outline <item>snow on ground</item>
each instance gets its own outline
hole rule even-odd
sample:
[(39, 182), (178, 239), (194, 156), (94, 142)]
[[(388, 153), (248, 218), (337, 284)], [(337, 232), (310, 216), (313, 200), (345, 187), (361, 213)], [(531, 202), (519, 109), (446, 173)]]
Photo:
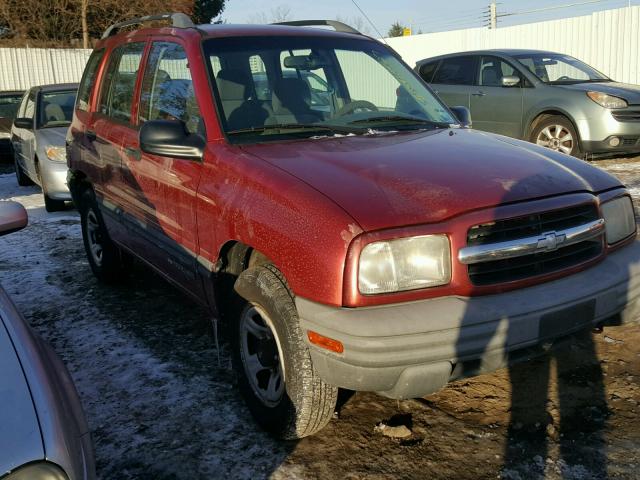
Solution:
[[(455, 383), (427, 399), (397, 402), (369, 394), (357, 394), (341, 408), (339, 417), (317, 435), (299, 442), (277, 442), (257, 429), (235, 389), (224, 345), (219, 364), (208, 314), (138, 264), (125, 283), (114, 287), (99, 284), (92, 276), (83, 251), (78, 215), (73, 209), (48, 215), (44, 210), (42, 196), (37, 187), (18, 187), (12, 174), (0, 175), (0, 198), (21, 201), (29, 210), (30, 222), (25, 230), (0, 238), (0, 281), (34, 328), (49, 341), (68, 366), (79, 390), (94, 437), (99, 476), (104, 479), (214, 479), (219, 478), (274, 479), (499, 478), (551, 478), (606, 478), (607, 474), (621, 478), (635, 478), (640, 464), (640, 389), (637, 382), (640, 377), (640, 327), (621, 327), (596, 341), (600, 361), (591, 366), (580, 363), (580, 345), (574, 348), (578, 367), (566, 375), (574, 383), (561, 394), (552, 380), (544, 423), (535, 427), (549, 434), (543, 455), (524, 426), (508, 435), (511, 384), (505, 371)], [(630, 187), (637, 202), (640, 197), (640, 159), (595, 163), (621, 177)], [(590, 400), (596, 365), (601, 365), (606, 385), (608, 416)], [(412, 430), (411, 438), (403, 440), (386, 439), (374, 429), (381, 422), (405, 424)], [(505, 450), (517, 449), (518, 457), (505, 468)], [(536, 364), (532, 363), (529, 389), (539, 385)], [(567, 445), (574, 454), (566, 456)]]

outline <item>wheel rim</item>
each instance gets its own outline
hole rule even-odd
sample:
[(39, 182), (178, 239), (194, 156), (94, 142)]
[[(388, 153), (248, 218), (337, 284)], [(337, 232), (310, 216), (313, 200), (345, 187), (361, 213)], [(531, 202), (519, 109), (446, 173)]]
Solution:
[(97, 266), (101, 266), (102, 262), (103, 254), (102, 236), (99, 223), (95, 212), (91, 209), (88, 210), (86, 220), (86, 234), (90, 252), (94, 262)]
[(571, 132), (564, 126), (556, 124), (557, 125), (550, 125), (539, 132), (536, 141), (537, 144), (553, 150), (569, 154), (573, 151), (575, 141)]
[(245, 374), (256, 396), (267, 406), (274, 406), (279, 403), (284, 393), (285, 385), (279, 349), (277, 339), (268, 319), (265, 315), (258, 311), (255, 307), (251, 306), (245, 310), (240, 320), (240, 336), (241, 356)]

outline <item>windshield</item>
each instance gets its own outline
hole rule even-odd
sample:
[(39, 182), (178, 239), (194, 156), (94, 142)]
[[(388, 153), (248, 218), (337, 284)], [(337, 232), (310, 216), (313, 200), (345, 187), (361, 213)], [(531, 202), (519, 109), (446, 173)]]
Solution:
[(380, 131), (443, 128), (457, 123), (448, 110), (424, 85), (414, 74), (385, 47), (373, 41), (322, 37), (236, 37), (205, 40), (204, 48), (216, 86), (217, 99), (225, 130), (231, 140), (244, 141), (261, 141), (289, 136), (330, 136), (334, 135), (375, 133)]
[(5, 118), (12, 119), (14, 118), (20, 104), (22, 98), (22, 94), (17, 95), (6, 95), (0, 96), (0, 118)]
[(570, 56), (558, 54), (528, 54), (524, 55), (516, 55), (515, 58), (542, 81), (548, 84), (571, 84), (593, 82), (611, 81), (607, 77), (583, 62)]
[(75, 90), (70, 91), (46, 92), (41, 93), (40, 98), (39, 113), (38, 118), (39, 128), (66, 126), (71, 123), (76, 94)]

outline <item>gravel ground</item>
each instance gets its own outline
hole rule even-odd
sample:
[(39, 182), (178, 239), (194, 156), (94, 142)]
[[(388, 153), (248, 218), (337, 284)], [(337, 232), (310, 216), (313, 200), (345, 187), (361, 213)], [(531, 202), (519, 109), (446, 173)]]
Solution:
[[(534, 478), (565, 479), (637, 478), (640, 465), (640, 326), (606, 328), (602, 334), (577, 337), (569, 348), (517, 368), (454, 383), (431, 397), (398, 402), (365, 393), (346, 396), (335, 420), (318, 435), (298, 442), (277, 442), (257, 429), (233, 386), (228, 353), (224, 345), (219, 353), (214, 348), (211, 320), (204, 310), (137, 264), (128, 282), (118, 287), (101, 286), (91, 275), (82, 246), (78, 214), (74, 211), (46, 214), (38, 187), (17, 188), (13, 174), (0, 170), (0, 199), (17, 199), (29, 209), (30, 224), (25, 230), (0, 239), (0, 280), (34, 328), (49, 341), (66, 362), (78, 387), (94, 437), (99, 476), (104, 479), (196, 479), (200, 478), (345, 479), (427, 478), (434, 479)], [(640, 199), (640, 157), (594, 163), (620, 177), (629, 187), (637, 204)], [(412, 435), (402, 439), (387, 438), (376, 426), (382, 424), (407, 427)]]

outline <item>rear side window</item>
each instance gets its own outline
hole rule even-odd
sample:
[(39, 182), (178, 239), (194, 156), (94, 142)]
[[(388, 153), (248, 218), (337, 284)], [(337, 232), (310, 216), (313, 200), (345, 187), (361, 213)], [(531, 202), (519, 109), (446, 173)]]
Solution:
[(190, 133), (204, 133), (204, 126), (196, 98), (186, 52), (181, 45), (171, 42), (153, 42), (142, 85), (140, 101), (139, 118), (140, 122), (159, 119), (166, 120), (179, 120), (183, 122)]
[(440, 66), (437, 70), (431, 83), (439, 84), (462, 85), (474, 85), (476, 58), (473, 56), (462, 56), (451, 58), (443, 59)]
[(104, 48), (93, 52), (90, 57), (85, 68), (83, 76), (78, 90), (76, 108), (85, 111), (89, 111), (89, 100), (91, 92), (95, 83), (97, 71), (104, 54)]
[(131, 119), (131, 111), (137, 75), (146, 43), (139, 43), (130, 43), (117, 49), (112, 53), (107, 74), (103, 83), (99, 111), (104, 114), (114, 119), (129, 123)]
[(430, 83), (432, 82), (434, 74), (439, 62), (438, 61), (432, 62), (422, 65), (419, 70), (419, 73), (425, 82)]

